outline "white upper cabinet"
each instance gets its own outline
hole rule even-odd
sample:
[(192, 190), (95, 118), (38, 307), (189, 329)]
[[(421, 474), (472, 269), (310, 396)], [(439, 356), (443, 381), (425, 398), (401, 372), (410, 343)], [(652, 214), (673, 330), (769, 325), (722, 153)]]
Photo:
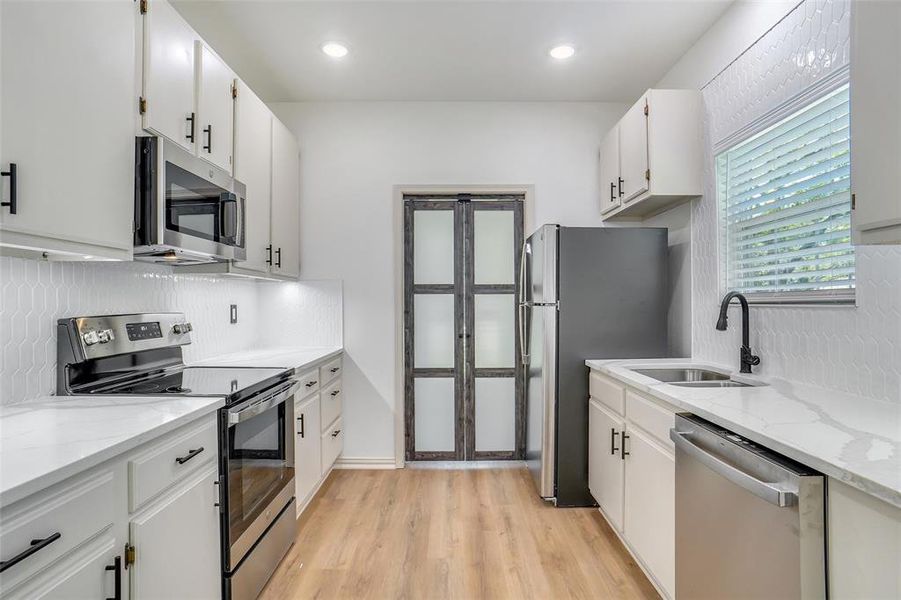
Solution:
[(199, 133), (197, 139), (197, 155), (231, 173), (232, 167), (235, 81), (235, 75), (227, 65), (208, 47), (202, 41), (197, 41), (195, 46), (196, 64), (197, 112), (196, 116)]
[[(702, 113), (701, 92), (694, 90), (663, 90), (653, 89), (647, 91), (627, 112), (602, 143), (600, 174), (601, 211), (603, 219), (622, 218), (644, 218), (659, 213), (684, 200), (702, 195), (703, 189)], [(615, 132), (617, 140), (616, 153), (610, 136)], [(611, 191), (616, 189), (616, 197), (610, 200)]]
[(901, 4), (894, 2), (852, 2), (852, 31), (850, 103), (851, 109), (851, 155), (852, 221), (854, 242), (861, 244), (901, 244), (901, 171), (898, 167), (901, 160), (901, 113), (897, 110), (901, 103), (901, 72), (897, 69), (901, 56)]
[(610, 130), (601, 142), (600, 151), (600, 163), (599, 170), (601, 190), (601, 214), (605, 214), (621, 206), (622, 190), (620, 175), (619, 123)]
[(4, 204), (0, 209), (0, 243), (3, 247), (69, 255), (129, 260), (132, 256), (135, 131), (135, 4), (130, 0), (104, 2), (0, 2), (0, 172), (0, 195)]
[(272, 140), (272, 115), (268, 108), (243, 81), (238, 80), (235, 108), (234, 176), (246, 186), (246, 209), (245, 222), (246, 244), (246, 260), (240, 263), (240, 267), (263, 273), (268, 273), (272, 252), (270, 240)]
[(298, 277), (300, 272), (299, 247), (299, 150), (296, 142), (287, 127), (274, 117), (272, 123), (272, 188), (271, 239), (273, 247), (273, 261), (271, 273), (292, 278)]
[(148, 0), (143, 20), (144, 33), (143, 48), (143, 60), (142, 125), (144, 129), (165, 137), (193, 152), (200, 138), (195, 105), (195, 45), (199, 37), (166, 0)]
[(621, 180), (622, 202), (626, 203), (631, 201), (648, 190), (650, 176), (648, 162), (648, 97), (644, 96), (628, 110), (619, 123), (620, 174)]

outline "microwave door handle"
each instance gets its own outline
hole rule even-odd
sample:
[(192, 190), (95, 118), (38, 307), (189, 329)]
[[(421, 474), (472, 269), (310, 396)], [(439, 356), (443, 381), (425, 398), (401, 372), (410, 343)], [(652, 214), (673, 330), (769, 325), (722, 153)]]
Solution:
[[(220, 201), (221, 205), (219, 215), (220, 221), (219, 226), (222, 236), (233, 243), (236, 241), (237, 231), (237, 197), (232, 193), (224, 193), (220, 195)], [(234, 210), (234, 215), (233, 219), (228, 217), (228, 210)]]

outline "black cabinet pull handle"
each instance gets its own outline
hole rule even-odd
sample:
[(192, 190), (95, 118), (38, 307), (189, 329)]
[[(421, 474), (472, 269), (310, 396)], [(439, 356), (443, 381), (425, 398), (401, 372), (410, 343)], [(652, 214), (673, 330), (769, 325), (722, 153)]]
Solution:
[(297, 434), (302, 438), (306, 437), (304, 432), (305, 430), (304, 421), (304, 414), (301, 414), (297, 419), (300, 423), (300, 430)]
[(179, 464), (183, 464), (187, 462), (195, 457), (204, 451), (204, 447), (200, 447), (189, 451), (188, 454), (182, 457), (178, 457), (174, 460)]
[(212, 134), (212, 125), (210, 124), (203, 130), (207, 135), (207, 143), (202, 148), (211, 154)]
[(272, 252), (273, 248), (271, 244), (266, 247), (267, 256), (266, 263), (266, 264), (271, 266), (273, 264), (272, 261)]
[(610, 194), (610, 198), (611, 202), (615, 200), (615, 192), (616, 184), (612, 182), (611, 181), (610, 188), (611, 186)]
[(186, 135), (187, 140), (193, 143), (195, 140), (195, 114), (193, 111), (186, 119), (189, 124), (189, 131)]
[(630, 455), (630, 452), (626, 451), (626, 441), (631, 437), (624, 432), (621, 435), (621, 449), (620, 447), (621, 455), (621, 459), (624, 460), (626, 456)]
[(615, 429), (616, 428), (611, 428), (611, 455), (615, 455), (619, 450), (619, 448), (616, 448), (616, 438), (618, 434)]
[(45, 538), (39, 539), (32, 539), (28, 548), (12, 558), (6, 561), (0, 561), (0, 573), (8, 569), (50, 545), (61, 537), (60, 533), (56, 532)]
[(618, 179), (618, 192), (620, 197), (624, 196), (623, 187), (624, 180), (620, 177)]
[(339, 371), (340, 369), (340, 367), (334, 367), (330, 369), (331, 374), (332, 373), (335, 373)]
[(319, 382), (316, 380), (312, 380), (305, 384), (305, 387), (309, 388), (315, 385), (315, 384)]
[(108, 598), (105, 600), (121, 600), (122, 598), (121, 562), (121, 556), (116, 556), (114, 560), (114, 564), (105, 566), (105, 571), (114, 571), (114, 595), (112, 598)]
[(282, 250), (280, 246), (275, 252), (276, 256), (276, 267), (277, 267), (281, 268), (282, 264), (281, 263), (281, 258)]
[(331, 437), (336, 438), (341, 432), (340, 428), (339, 430), (336, 430), (331, 433)]
[(0, 202), (0, 206), (9, 207), (9, 212), (13, 215), (17, 213), (17, 167), (16, 163), (10, 163), (7, 171), (0, 172), (0, 176), (5, 177), (9, 177), (10, 185), (9, 187), (10, 191), (9, 201)]
[(340, 394), (340, 390), (335, 390), (330, 393), (331, 396), (334, 397), (338, 396)]

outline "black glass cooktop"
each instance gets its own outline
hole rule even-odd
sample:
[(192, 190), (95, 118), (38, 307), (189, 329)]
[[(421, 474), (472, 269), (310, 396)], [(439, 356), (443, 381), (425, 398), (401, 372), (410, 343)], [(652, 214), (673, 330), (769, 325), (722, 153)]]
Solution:
[(140, 395), (164, 395), (169, 394), (191, 396), (229, 396), (241, 392), (264, 382), (268, 379), (275, 379), (284, 374), (285, 369), (218, 367), (186, 367), (175, 371), (154, 375), (114, 386), (108, 386), (94, 389), (90, 393), (101, 394)]

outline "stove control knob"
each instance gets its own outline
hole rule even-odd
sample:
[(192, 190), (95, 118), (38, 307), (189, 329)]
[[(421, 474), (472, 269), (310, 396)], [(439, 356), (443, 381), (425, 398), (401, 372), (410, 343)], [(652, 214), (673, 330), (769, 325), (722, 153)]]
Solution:
[(176, 334), (184, 334), (188, 333), (193, 330), (192, 325), (186, 322), (181, 324), (175, 324), (173, 327), (173, 332)]
[(115, 339), (115, 335), (113, 329), (106, 329), (98, 332), (97, 336), (99, 343), (104, 344), (109, 342)]
[(99, 342), (100, 340), (98, 333), (94, 330), (90, 330), (82, 334), (83, 341), (86, 346), (90, 346), (95, 344)]

